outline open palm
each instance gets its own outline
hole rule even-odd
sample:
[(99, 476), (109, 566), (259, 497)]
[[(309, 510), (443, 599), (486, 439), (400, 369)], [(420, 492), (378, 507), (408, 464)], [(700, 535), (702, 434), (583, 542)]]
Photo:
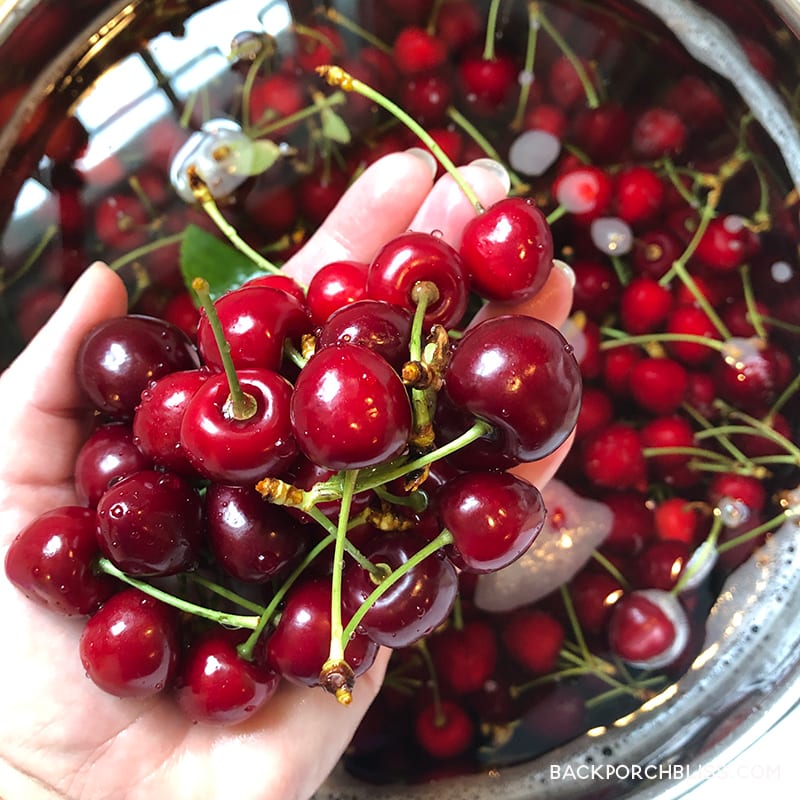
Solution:
[[(246, 723), (231, 729), (190, 722), (170, 698), (121, 699), (100, 692), (84, 675), (77, 650), (83, 620), (57, 616), (24, 598), (1, 574), (0, 581), (0, 795), (8, 800), (65, 797), (83, 800), (157, 798), (309, 798), (335, 764), (379, 686), (388, 656), (384, 651), (371, 671), (358, 680), (351, 707), (343, 708), (324, 692), (283, 684), (265, 707)], [(0, 377), (0, 557), (21, 528), (48, 509), (77, 502), (73, 486), (74, 461), (90, 425), (90, 412), (74, 378), (75, 357), (81, 339), (96, 322), (126, 313), (127, 298), (120, 278), (100, 264), (86, 271), (55, 315), (20, 357)], [(439, 230), (455, 244), (461, 228), (473, 211), (449, 178), (432, 185), (431, 170), (422, 158), (397, 153), (376, 163), (359, 178), (322, 228), (286, 268), (303, 282), (318, 268), (338, 258), (368, 260), (383, 242), (406, 229)], [(543, 291), (522, 310), (560, 325), (570, 306), (569, 280), (555, 269)], [(506, 189), (488, 170), (471, 166), (465, 173), (486, 205), (500, 198)], [(542, 482), (552, 474), (566, 448), (549, 459), (531, 466), (526, 478)]]

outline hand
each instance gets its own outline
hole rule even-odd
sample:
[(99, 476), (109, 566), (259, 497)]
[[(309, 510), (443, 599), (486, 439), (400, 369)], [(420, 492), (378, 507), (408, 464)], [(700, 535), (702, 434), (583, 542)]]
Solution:
[[(4, 577), (0, 573), (0, 633), (4, 654), (0, 667), (0, 795), (9, 800), (47, 798), (137, 800), (141, 798), (301, 798), (309, 797), (333, 768), (380, 685), (389, 654), (382, 652), (374, 668), (358, 680), (351, 707), (342, 707), (325, 693), (284, 683), (257, 716), (234, 730), (190, 722), (169, 698), (121, 699), (103, 693), (84, 676), (77, 649), (83, 620), (57, 616), (27, 600)], [(20, 529), (47, 509), (77, 502), (73, 487), (73, 468), (76, 455), (88, 432), (91, 414), (74, 378), (75, 356), (82, 338), (97, 321), (127, 313), (127, 296), (118, 276), (98, 263), (87, 270), (40, 334), (0, 377), (0, 556)], [(286, 269), (304, 282), (323, 264), (338, 259), (368, 260), (383, 242), (407, 229), (440, 230), (452, 244), (473, 211), (449, 177), (432, 186), (432, 172), (426, 160), (412, 154), (395, 154), (378, 161), (359, 178), (326, 222)], [(560, 325), (567, 313), (572, 294), (566, 273), (555, 269), (542, 292), (522, 309)], [(490, 170), (472, 166), (464, 171), (486, 206), (503, 196), (507, 189)], [(528, 469), (529, 480), (546, 479), (564, 455), (563, 451)]]

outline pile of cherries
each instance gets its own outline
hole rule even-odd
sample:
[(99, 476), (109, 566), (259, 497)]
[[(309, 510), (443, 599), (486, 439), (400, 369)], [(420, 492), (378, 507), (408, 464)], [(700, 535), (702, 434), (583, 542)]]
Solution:
[[(269, 699), (280, 678), (329, 690), (344, 702), (381, 644), (395, 649), (384, 687), (353, 742), (347, 764), (358, 774), (380, 780), (428, 777), (525, 759), (634, 710), (688, 668), (702, 644), (705, 618), (724, 579), (798, 509), (796, 436), (800, 302), (797, 200), (767, 157), (751, 115), (711, 75), (686, 69), (665, 38), (656, 51), (680, 64), (682, 76), (656, 87), (628, 17), (565, 4), (488, 2), (362, 2), (370, 32), (330, 8), (309, 15), (285, 43), (248, 31), (236, 40), (230, 75), (240, 91), (221, 95), (212, 112), (230, 118), (224, 126), (206, 121), (188, 145), (174, 126), (160, 126), (146, 142), (135, 191), (123, 186), (92, 210), (97, 244), (124, 268), (131, 249), (150, 280), (132, 316), (99, 325), (82, 346), (77, 372), (100, 421), (75, 464), (79, 506), (50, 511), (21, 533), (9, 552), (5, 572), (26, 594), (61, 613), (89, 615), (80, 650), (88, 675), (105, 690), (125, 696), (171, 691), (193, 719), (235, 724)], [(201, 208), (257, 263), (288, 256), (332, 209), (353, 176), (385, 152), (421, 144), (457, 163), (488, 155), (507, 163), (512, 196), (476, 213), (456, 251), (435, 232), (408, 232), (386, 243), (369, 263), (339, 262), (322, 266), (306, 288), (279, 274), (266, 274), (211, 297), (203, 279), (182, 284), (174, 251), (188, 221), (213, 229)], [(551, 454), (575, 430), (575, 444), (556, 478), (607, 510), (611, 523), (601, 547), (556, 591), (498, 613), (481, 606), (482, 580), (525, 555), (540, 532), (577, 534), (582, 524), (577, 507), (544, 507), (541, 494), (513, 468)], [(486, 299), (522, 306), (546, 281), (554, 255), (570, 263), (576, 277), (572, 315), (560, 332), (531, 317), (513, 313), (472, 324), (473, 313)], [(757, 71), (774, 82), (779, 66), (756, 39), (740, 40)], [(241, 166), (252, 142), (264, 143), (270, 162), (250, 173)], [(383, 114), (389, 96), (413, 117), (410, 133)], [(647, 88), (617, 98), (641, 64)], [(176, 193), (197, 204), (176, 208), (164, 185), (171, 166)], [(163, 141), (184, 146), (179, 159), (165, 164)], [(317, 69), (335, 86), (326, 96)]]

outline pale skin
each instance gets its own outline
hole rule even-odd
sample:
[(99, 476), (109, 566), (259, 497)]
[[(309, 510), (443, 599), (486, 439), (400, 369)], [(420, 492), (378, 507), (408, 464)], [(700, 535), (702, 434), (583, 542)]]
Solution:
[[(389, 653), (382, 652), (372, 670), (358, 679), (351, 706), (344, 708), (322, 691), (283, 684), (268, 704), (246, 724), (231, 729), (189, 722), (168, 695), (145, 699), (119, 699), (103, 693), (86, 678), (77, 653), (82, 619), (60, 617), (30, 602), (0, 574), (0, 637), (3, 643), (0, 679), (0, 796), (6, 800), (53, 798), (124, 800), (236, 798), (246, 800), (309, 798), (334, 766), (380, 685)], [(49, 323), (0, 378), (0, 557), (21, 528), (47, 509), (74, 503), (73, 467), (77, 451), (86, 435), (89, 410), (73, 375), (75, 355), (81, 339), (96, 322), (126, 313), (127, 297), (119, 277), (102, 265), (94, 265), (83, 275)], [(454, 244), (465, 221), (475, 213), (449, 178), (434, 185), (428, 163), (412, 154), (394, 154), (376, 163), (360, 177), (322, 228), (286, 268), (303, 282), (321, 265), (340, 258), (368, 260), (382, 242), (408, 229), (441, 231)], [(555, 269), (543, 291), (521, 310), (560, 325), (568, 311), (572, 292), (566, 275)], [(471, 167), (464, 171), (486, 206), (503, 196), (506, 188), (486, 169)], [(525, 468), (525, 477), (540, 484), (547, 480), (565, 453), (568, 444), (550, 458)]]

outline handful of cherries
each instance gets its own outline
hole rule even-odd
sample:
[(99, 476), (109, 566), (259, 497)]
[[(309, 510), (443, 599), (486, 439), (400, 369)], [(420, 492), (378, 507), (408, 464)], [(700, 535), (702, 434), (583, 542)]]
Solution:
[[(172, 691), (191, 719), (238, 723), (255, 713), (272, 695), (281, 677), (308, 686), (322, 685), (347, 704), (357, 676), (372, 664), (379, 645), (403, 647), (421, 639), (445, 621), (457, 599), (459, 571), (484, 574), (506, 566), (526, 551), (542, 528), (546, 512), (538, 488), (501, 468), (543, 458), (564, 443), (576, 424), (580, 402), (580, 371), (571, 348), (555, 327), (532, 317), (508, 314), (464, 327), (469, 292), (502, 267), (517, 299), (537, 293), (552, 266), (552, 239), (543, 215), (530, 201), (509, 198), (490, 208), (483, 225), (513, 226), (516, 238), (501, 240), (494, 251), (475, 253), (485, 236), (465, 230), (459, 251), (436, 233), (407, 232), (385, 243), (368, 265), (342, 261), (323, 267), (305, 291), (284, 276), (266, 275), (212, 300), (207, 282), (197, 278), (192, 285), (203, 308), (195, 342), (170, 322), (136, 314), (99, 323), (85, 339), (77, 356), (77, 378), (96, 409), (98, 424), (79, 453), (75, 469), (76, 492), (84, 504), (50, 510), (23, 530), (8, 550), (5, 573), (29, 597), (64, 615), (89, 615), (79, 646), (87, 676), (104, 690), (125, 697)], [(481, 468), (454, 467), (450, 457), (468, 461), (471, 447)], [(507, 269), (510, 248), (525, 252), (513, 274)], [(330, 289), (349, 279), (344, 301)]]

